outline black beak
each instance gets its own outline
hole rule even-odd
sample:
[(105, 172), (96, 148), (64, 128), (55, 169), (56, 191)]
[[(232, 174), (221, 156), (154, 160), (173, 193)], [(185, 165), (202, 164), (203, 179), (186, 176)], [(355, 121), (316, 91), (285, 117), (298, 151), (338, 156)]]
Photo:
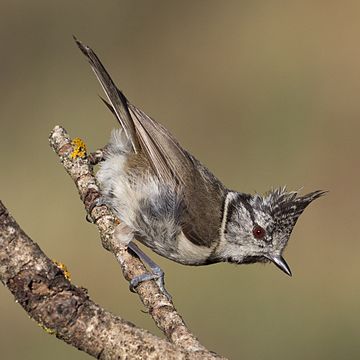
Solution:
[(291, 270), (290, 269), (284, 258), (280, 255), (268, 255), (267, 258), (273, 262), (278, 268), (287, 274), (287, 275), (292, 276)]

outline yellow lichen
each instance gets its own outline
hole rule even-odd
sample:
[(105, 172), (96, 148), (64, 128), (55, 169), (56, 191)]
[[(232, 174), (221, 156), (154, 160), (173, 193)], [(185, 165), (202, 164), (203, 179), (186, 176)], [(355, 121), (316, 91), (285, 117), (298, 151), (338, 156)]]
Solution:
[(71, 281), (71, 274), (68, 270), (65, 264), (62, 263), (58, 261), (54, 260), (52, 260), (55, 265), (63, 272), (65, 278), (69, 281)]
[(72, 141), (72, 144), (74, 148), (73, 152), (70, 155), (71, 158), (74, 159), (78, 157), (83, 158), (86, 156), (86, 147), (85, 143), (82, 139), (78, 138), (74, 138)]
[(50, 335), (54, 335), (56, 332), (56, 331), (52, 329), (47, 327), (44, 325), (40, 323), (38, 323), (38, 324), (46, 333)]

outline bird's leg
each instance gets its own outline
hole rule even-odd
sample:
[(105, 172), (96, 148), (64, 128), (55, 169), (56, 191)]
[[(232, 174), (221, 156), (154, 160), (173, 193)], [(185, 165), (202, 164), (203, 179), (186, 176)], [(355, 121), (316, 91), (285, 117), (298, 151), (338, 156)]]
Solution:
[(129, 242), (128, 248), (133, 252), (145, 263), (151, 268), (151, 272), (142, 274), (134, 278), (130, 282), (130, 291), (135, 292), (135, 288), (143, 281), (154, 280), (156, 281), (162, 293), (170, 300), (173, 298), (171, 296), (165, 288), (164, 275), (165, 275), (161, 268), (149, 257), (133, 242)]
[(157, 283), (162, 293), (171, 301), (171, 296), (165, 288), (164, 283), (164, 273), (159, 266), (148, 257), (134, 242), (134, 235), (132, 229), (125, 224), (121, 222), (115, 229), (114, 236), (123, 246), (127, 246), (129, 250), (135, 254), (143, 263), (149, 267), (151, 271), (140, 275), (133, 278), (130, 282), (130, 291), (135, 292), (135, 288), (142, 282), (150, 280), (155, 280)]

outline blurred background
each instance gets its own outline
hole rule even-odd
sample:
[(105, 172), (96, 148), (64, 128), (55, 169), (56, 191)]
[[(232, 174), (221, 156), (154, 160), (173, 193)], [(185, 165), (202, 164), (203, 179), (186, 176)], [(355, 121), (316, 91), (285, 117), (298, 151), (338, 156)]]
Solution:
[[(165, 271), (168, 289), (173, 296), (176, 306), (193, 331), (208, 348), (232, 359), (358, 359), (360, 355), (359, 215), (360, 47), (360, 1), (354, 1), (139, 1), (48, 1), (2, 0), (0, 4), (0, 103), (1, 199), (24, 229), (50, 257), (66, 264), (71, 272), (73, 283), (86, 287), (93, 299), (107, 309), (159, 335), (135, 294), (130, 293), (114, 258), (101, 247), (96, 227), (85, 221), (85, 212), (72, 182), (48, 145), (48, 136), (55, 124), (63, 125), (72, 137), (81, 136), (91, 150), (103, 146), (116, 122), (98, 98), (101, 90), (85, 59), (72, 41), (72, 33), (95, 49), (116, 81), (132, 102), (169, 128), (179, 141), (230, 187), (245, 192), (263, 192), (274, 186), (287, 185), (289, 189), (303, 188), (304, 193), (319, 189), (330, 190), (329, 194), (313, 203), (299, 219), (285, 254), (294, 276), (289, 278), (272, 265), (235, 265), (223, 264), (201, 267), (186, 267), (151, 254)], [(87, 359), (87, 355), (46, 334), (15, 302), (8, 290), (3, 285), (0, 289), (0, 346), (2, 359)]]

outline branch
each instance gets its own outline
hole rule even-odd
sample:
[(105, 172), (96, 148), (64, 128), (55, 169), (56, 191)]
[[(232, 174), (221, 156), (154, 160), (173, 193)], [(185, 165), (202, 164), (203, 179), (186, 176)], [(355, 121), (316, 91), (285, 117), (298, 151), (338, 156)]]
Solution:
[(125, 358), (138, 359), (160, 359), (164, 353), (168, 359), (215, 359), (210, 354), (196, 353), (190, 354), (167, 341), (159, 338), (104, 310), (90, 299), (85, 289), (77, 287), (69, 282), (61, 271), (21, 229), (0, 200), (0, 278), (2, 282), (13, 294), (16, 300), (32, 318), (44, 327), (47, 332), (56, 334), (58, 338), (79, 349), (99, 359), (121, 359)]
[[(103, 247), (114, 254), (120, 265), (125, 279), (129, 281), (133, 278), (147, 271), (139, 259), (127, 251), (127, 248), (118, 243), (113, 237), (113, 232), (119, 221), (106, 205), (96, 206), (96, 199), (100, 197), (100, 191), (95, 179), (92, 166), (86, 153), (85, 144), (79, 139), (71, 140), (65, 129), (61, 127), (56, 126), (51, 133), (49, 139), (50, 145), (59, 157), (63, 165), (68, 173), (74, 181), (79, 193), (81, 199), (84, 203), (86, 210), (92, 220), (98, 227)], [(158, 327), (174, 345), (183, 350), (201, 355), (202, 359), (219, 358), (219, 357), (205, 348), (188, 329), (182, 318), (177, 312), (173, 304), (160, 290), (154, 280), (141, 283), (137, 286), (136, 290), (141, 300)]]

